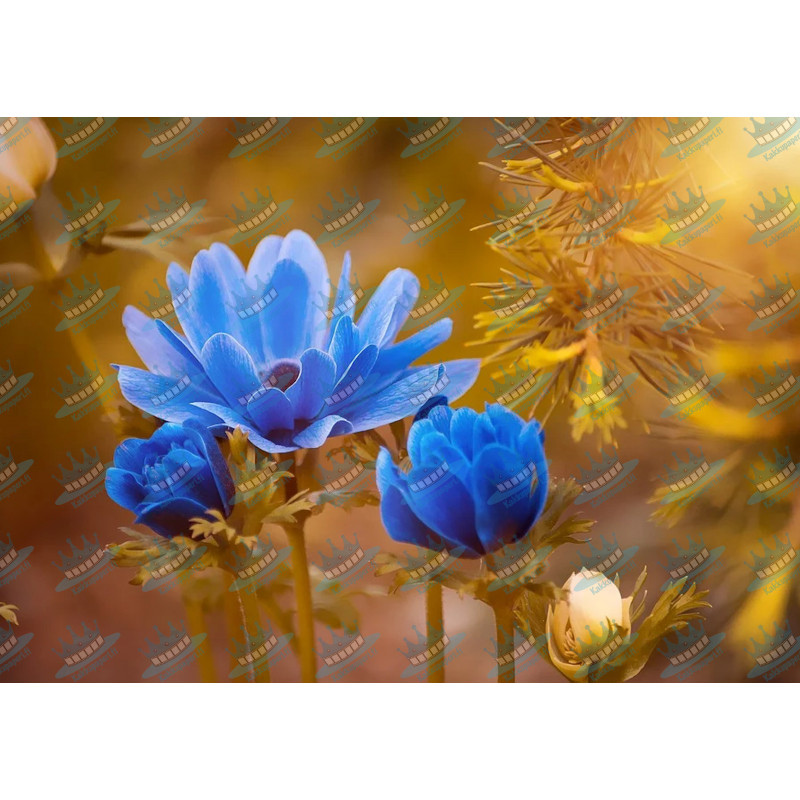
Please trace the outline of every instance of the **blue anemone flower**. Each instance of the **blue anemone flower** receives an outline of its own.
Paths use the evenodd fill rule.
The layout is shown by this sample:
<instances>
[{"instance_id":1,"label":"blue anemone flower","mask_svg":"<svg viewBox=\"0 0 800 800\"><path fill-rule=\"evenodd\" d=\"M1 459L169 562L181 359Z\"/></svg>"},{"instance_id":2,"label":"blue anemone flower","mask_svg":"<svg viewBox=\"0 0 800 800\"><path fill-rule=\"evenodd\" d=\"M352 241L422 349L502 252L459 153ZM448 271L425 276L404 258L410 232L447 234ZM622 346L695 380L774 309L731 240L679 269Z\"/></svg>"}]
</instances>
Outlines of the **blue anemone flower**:
<instances>
[{"instance_id":1,"label":"blue anemone flower","mask_svg":"<svg viewBox=\"0 0 800 800\"><path fill-rule=\"evenodd\" d=\"M548 491L548 467L544 449L544 434L538 421L526 422L503 405L487 404L483 415L469 408L452 409L440 404L428 408L427 417L416 419L408 432L408 450L411 466L407 472L395 465L388 450L382 449L377 460L377 481L381 496L381 515L386 530L394 540L436 550L464 548L463 557L482 557L518 540L528 532L542 512Z\"/></svg>"},{"instance_id":2,"label":"blue anemone flower","mask_svg":"<svg viewBox=\"0 0 800 800\"><path fill-rule=\"evenodd\" d=\"M116 503L136 513L136 522L148 526L161 536L189 535L189 521L192 517L203 516L207 509L217 509L226 517L231 513L231 502L235 489L225 460L214 437L205 427L192 419L181 425L168 423L157 429L149 439L129 438L115 449L114 464L106 473L106 492Z\"/></svg>"},{"instance_id":3,"label":"blue anemone flower","mask_svg":"<svg viewBox=\"0 0 800 800\"><path fill-rule=\"evenodd\" d=\"M354 317L360 290L351 285L349 252L345 257L333 307L330 311L330 282L324 257L310 236L296 229L285 237L268 236L259 243L246 269L226 245L215 244L195 256L190 274L173 262L168 269L167 281L184 335L129 306L122 317L130 340L149 370L118 366L121 391L133 405L165 421L180 422L193 418L218 434L227 428L241 426L255 446L271 453L318 447L329 437L372 429L416 413L431 396L444 393L450 401L462 395L476 380L479 364L475 358L414 367L409 365L450 336L453 321L443 318L398 343L394 341L415 305L420 288L417 278L409 271L395 268L383 280L356 321Z\"/></svg>"}]
</instances>

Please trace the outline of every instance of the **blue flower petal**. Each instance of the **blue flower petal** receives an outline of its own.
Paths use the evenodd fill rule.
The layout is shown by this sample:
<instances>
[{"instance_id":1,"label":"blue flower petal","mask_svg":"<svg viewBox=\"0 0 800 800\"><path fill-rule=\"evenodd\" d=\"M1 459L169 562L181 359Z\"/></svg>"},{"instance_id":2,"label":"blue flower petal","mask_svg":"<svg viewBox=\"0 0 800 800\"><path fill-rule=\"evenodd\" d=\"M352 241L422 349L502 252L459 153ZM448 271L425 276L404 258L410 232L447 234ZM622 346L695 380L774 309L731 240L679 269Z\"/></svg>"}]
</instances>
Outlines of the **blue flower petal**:
<instances>
[{"instance_id":1,"label":"blue flower petal","mask_svg":"<svg viewBox=\"0 0 800 800\"><path fill-rule=\"evenodd\" d=\"M416 302L420 289L419 281L414 274L404 269L396 269L388 273L374 293L358 320L358 326L363 342L373 344L382 347L392 342L406 321Z\"/></svg>"},{"instance_id":2,"label":"blue flower petal","mask_svg":"<svg viewBox=\"0 0 800 800\"><path fill-rule=\"evenodd\" d=\"M312 299L319 302L318 298L312 297L312 291L307 274L297 262L283 259L276 264L271 280L271 286L278 295L260 314L262 322L262 334L268 348L275 358L299 358L305 349L317 345L320 331L315 329L319 325Z\"/></svg>"},{"instance_id":3,"label":"blue flower petal","mask_svg":"<svg viewBox=\"0 0 800 800\"><path fill-rule=\"evenodd\" d=\"M424 548L442 550L447 547L447 543L434 531L426 525L412 512L401 491L393 481L392 474L391 454L384 448L382 448L377 460L377 481L381 496L380 513L385 528L393 540L412 544Z\"/></svg>"},{"instance_id":4,"label":"blue flower petal","mask_svg":"<svg viewBox=\"0 0 800 800\"><path fill-rule=\"evenodd\" d=\"M231 407L241 412L246 409L251 395L262 388L262 383L258 376L255 364L249 354L233 337L225 333L218 333L209 338L204 345L201 354L201 360L206 373L217 389L225 398Z\"/></svg>"},{"instance_id":5,"label":"blue flower petal","mask_svg":"<svg viewBox=\"0 0 800 800\"><path fill-rule=\"evenodd\" d=\"M179 423L191 418L195 418L201 421L211 421L209 416L197 412L191 404L198 401L209 402L217 402L223 399L208 384L203 374L178 378L157 375L134 367L119 366L119 384L123 396L135 406L163 420ZM190 382L184 387L181 382L188 378Z\"/></svg>"},{"instance_id":6,"label":"blue flower petal","mask_svg":"<svg viewBox=\"0 0 800 800\"><path fill-rule=\"evenodd\" d=\"M518 448L521 435L525 424L521 417L501 404L494 404L486 403L486 413L494 428L497 442L513 449Z\"/></svg>"},{"instance_id":7,"label":"blue flower petal","mask_svg":"<svg viewBox=\"0 0 800 800\"><path fill-rule=\"evenodd\" d=\"M337 366L336 381L340 379L361 350L360 336L357 328L349 317L341 317L336 322L328 352L334 360Z\"/></svg>"},{"instance_id":8,"label":"blue flower petal","mask_svg":"<svg viewBox=\"0 0 800 800\"><path fill-rule=\"evenodd\" d=\"M111 467L106 470L105 483L106 491L110 498L119 505L133 511L142 501L147 493L134 473L121 468Z\"/></svg>"},{"instance_id":9,"label":"blue flower petal","mask_svg":"<svg viewBox=\"0 0 800 800\"><path fill-rule=\"evenodd\" d=\"M293 439L296 447L311 448L316 448L320 446L330 437L345 435L352 432L352 424L346 419L337 415L329 415L312 423L303 430L294 434Z\"/></svg>"},{"instance_id":10,"label":"blue flower petal","mask_svg":"<svg viewBox=\"0 0 800 800\"><path fill-rule=\"evenodd\" d=\"M213 476L217 485L219 495L223 502L226 517L230 513L229 498L233 497L235 490L234 483L229 471L227 463L213 435L208 431L206 427L195 420L190 420L185 423L184 427L195 432L198 443L202 445L206 457L211 467Z\"/></svg>"},{"instance_id":11,"label":"blue flower petal","mask_svg":"<svg viewBox=\"0 0 800 800\"><path fill-rule=\"evenodd\" d=\"M270 388L250 401L247 405L247 417L255 423L257 429L269 437L274 439L274 434L279 431L291 431L294 427L294 415L291 402L279 388Z\"/></svg>"},{"instance_id":12,"label":"blue flower petal","mask_svg":"<svg viewBox=\"0 0 800 800\"><path fill-rule=\"evenodd\" d=\"M348 367L337 381L330 395L326 400L327 410L347 414L343 409L348 408L364 392L360 391L368 381L378 355L378 349L373 345L369 345L362 350L353 360Z\"/></svg>"},{"instance_id":13,"label":"blue flower petal","mask_svg":"<svg viewBox=\"0 0 800 800\"><path fill-rule=\"evenodd\" d=\"M444 317L399 343L382 348L375 368L375 372L386 373L393 373L404 370L419 358L448 339L452 332L452 320Z\"/></svg>"},{"instance_id":14,"label":"blue flower petal","mask_svg":"<svg viewBox=\"0 0 800 800\"><path fill-rule=\"evenodd\" d=\"M450 423L451 438L455 446L459 448L468 461L472 461L474 453L473 449L474 429L479 416L477 412L470 408L464 407L456 410L454 413Z\"/></svg>"},{"instance_id":15,"label":"blue flower petal","mask_svg":"<svg viewBox=\"0 0 800 800\"><path fill-rule=\"evenodd\" d=\"M190 536L191 530L190 518L204 516L206 509L198 502L189 498L182 497L180 498L171 498L161 503L151 504L140 509L136 522L146 525L161 535L170 538L174 536Z\"/></svg>"},{"instance_id":16,"label":"blue flower petal","mask_svg":"<svg viewBox=\"0 0 800 800\"><path fill-rule=\"evenodd\" d=\"M313 419L326 408L325 400L330 397L334 386L336 367L334 360L328 354L316 349L309 349L302 355L300 373L296 381L285 390L285 394L292 404L294 419Z\"/></svg>"}]
</instances>

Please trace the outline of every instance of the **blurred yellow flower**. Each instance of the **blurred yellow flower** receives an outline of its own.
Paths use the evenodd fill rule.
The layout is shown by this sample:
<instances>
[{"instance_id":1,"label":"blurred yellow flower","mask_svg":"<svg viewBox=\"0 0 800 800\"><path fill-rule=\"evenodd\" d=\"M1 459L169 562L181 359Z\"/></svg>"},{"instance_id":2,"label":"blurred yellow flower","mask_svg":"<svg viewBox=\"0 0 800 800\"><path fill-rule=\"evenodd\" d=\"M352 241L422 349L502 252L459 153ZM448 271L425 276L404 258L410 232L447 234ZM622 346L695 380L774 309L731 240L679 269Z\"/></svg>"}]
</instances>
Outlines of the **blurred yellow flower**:
<instances>
[{"instance_id":1,"label":"blurred yellow flower","mask_svg":"<svg viewBox=\"0 0 800 800\"><path fill-rule=\"evenodd\" d=\"M18 133L11 131L0 145L0 186L5 193L6 186L10 186L13 197L18 202L36 197L40 187L51 178L56 168L57 152L53 138L43 121L37 118L33 118L25 123L16 123L20 129Z\"/></svg>"}]
</instances>

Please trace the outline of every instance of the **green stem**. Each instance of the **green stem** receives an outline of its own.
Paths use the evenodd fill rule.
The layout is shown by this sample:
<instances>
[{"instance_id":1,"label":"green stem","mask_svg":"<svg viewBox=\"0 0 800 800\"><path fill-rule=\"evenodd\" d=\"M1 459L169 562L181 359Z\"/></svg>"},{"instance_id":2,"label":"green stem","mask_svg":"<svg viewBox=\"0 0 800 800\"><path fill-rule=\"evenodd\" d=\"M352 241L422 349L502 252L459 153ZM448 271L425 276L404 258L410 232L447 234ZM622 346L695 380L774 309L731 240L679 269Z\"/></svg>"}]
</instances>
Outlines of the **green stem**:
<instances>
[{"instance_id":1,"label":"green stem","mask_svg":"<svg viewBox=\"0 0 800 800\"><path fill-rule=\"evenodd\" d=\"M205 618L201 603L190 598L184 589L183 598L189 631L192 637L202 633L206 633ZM200 673L200 677L203 682L216 683L218 679L214 663L208 635L206 635L206 639L198 650L197 661Z\"/></svg>"},{"instance_id":2,"label":"green stem","mask_svg":"<svg viewBox=\"0 0 800 800\"><path fill-rule=\"evenodd\" d=\"M291 556L297 612L297 632L301 670L301 681L306 682L316 682L316 655L313 647L314 639L313 606L307 556L306 552L302 521L294 524L286 523L284 527L292 549Z\"/></svg>"},{"instance_id":3,"label":"green stem","mask_svg":"<svg viewBox=\"0 0 800 800\"><path fill-rule=\"evenodd\" d=\"M501 601L491 605L495 618L495 623L497 647L497 683L515 683L515 662L513 658L514 644L514 628L513 605ZM501 664L501 660L512 654L506 663Z\"/></svg>"},{"instance_id":4,"label":"green stem","mask_svg":"<svg viewBox=\"0 0 800 800\"><path fill-rule=\"evenodd\" d=\"M434 580L427 584L426 599L427 644L429 649L436 645L444 633L443 608L443 594L442 585ZM427 682L445 682L444 658L438 658L434 662L428 661L427 668Z\"/></svg>"}]
</instances>

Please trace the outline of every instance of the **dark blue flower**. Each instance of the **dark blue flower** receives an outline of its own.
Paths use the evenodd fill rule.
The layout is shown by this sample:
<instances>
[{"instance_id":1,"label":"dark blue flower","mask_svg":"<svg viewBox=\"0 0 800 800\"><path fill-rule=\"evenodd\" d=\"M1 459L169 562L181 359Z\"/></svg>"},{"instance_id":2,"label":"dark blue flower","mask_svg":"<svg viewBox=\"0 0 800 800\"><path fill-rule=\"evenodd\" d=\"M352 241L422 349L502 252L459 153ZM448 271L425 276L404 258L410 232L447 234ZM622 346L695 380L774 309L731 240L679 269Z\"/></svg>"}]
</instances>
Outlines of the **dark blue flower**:
<instances>
[{"instance_id":1,"label":"dark blue flower","mask_svg":"<svg viewBox=\"0 0 800 800\"><path fill-rule=\"evenodd\" d=\"M381 495L381 515L385 528L393 539L436 550L464 548L464 557L481 557L517 540L526 534L540 515L547 495L548 469L543 446L544 435L538 421L525 422L516 414L499 404L487 405L485 413L480 414L469 408L451 409L444 404L429 408L428 416L414 422L409 430L408 447L411 468L406 472L393 463L390 453L383 448L377 459L377 480Z\"/></svg>"},{"instance_id":2,"label":"dark blue flower","mask_svg":"<svg viewBox=\"0 0 800 800\"><path fill-rule=\"evenodd\" d=\"M162 536L188 535L191 517L203 516L207 509L218 509L226 518L231 510L230 501L235 491L229 471L215 438L203 425L191 420L182 425L168 423L163 425L148 439L128 438L118 446L114 455L114 466L106 471L106 492L117 503L137 514L136 522L146 525Z\"/></svg>"},{"instance_id":3,"label":"dark blue flower","mask_svg":"<svg viewBox=\"0 0 800 800\"><path fill-rule=\"evenodd\" d=\"M259 243L246 270L227 246L216 243L196 256L189 275L177 264L169 265L167 280L185 337L129 306L123 316L129 339L150 371L120 366L119 382L124 396L140 409L169 422L196 419L216 433L239 425L257 447L273 453L320 446L329 437L371 429L415 414L429 397L443 393L452 402L473 384L480 364L474 359L417 367L409 365L450 336L452 320L442 319L399 342L394 342L415 304L420 290L418 279L407 270L395 269L385 277L356 321L354 315L359 290L351 285L349 253L345 257L332 312L329 308L330 283L325 259L309 235L295 230L285 237L269 236Z\"/></svg>"}]
</instances>

